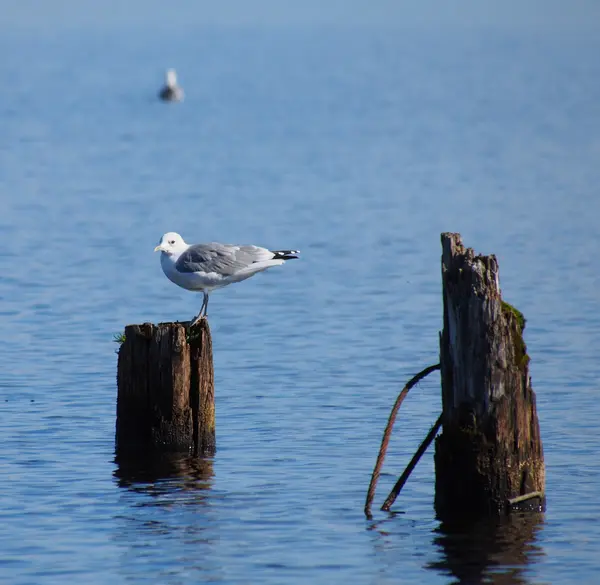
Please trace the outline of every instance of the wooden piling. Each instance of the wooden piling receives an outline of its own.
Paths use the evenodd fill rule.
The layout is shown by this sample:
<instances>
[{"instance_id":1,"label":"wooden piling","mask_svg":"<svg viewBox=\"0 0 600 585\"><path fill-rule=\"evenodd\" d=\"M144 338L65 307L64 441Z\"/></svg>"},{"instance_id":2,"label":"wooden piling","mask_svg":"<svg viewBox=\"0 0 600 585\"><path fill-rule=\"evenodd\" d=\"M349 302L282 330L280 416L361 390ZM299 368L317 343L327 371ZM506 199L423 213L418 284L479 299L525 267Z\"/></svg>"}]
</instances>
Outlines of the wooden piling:
<instances>
[{"instance_id":1,"label":"wooden piling","mask_svg":"<svg viewBox=\"0 0 600 585\"><path fill-rule=\"evenodd\" d=\"M172 323L129 325L125 328L125 338L118 351L116 444L117 452L140 450L182 451L197 454L212 454L216 451L215 432L214 380L210 329L207 319L203 319L190 333L188 323Z\"/></svg>"},{"instance_id":2,"label":"wooden piling","mask_svg":"<svg viewBox=\"0 0 600 585\"><path fill-rule=\"evenodd\" d=\"M464 247L459 234L443 233L442 238L442 267L444 322L440 342L440 357L442 381L443 431L436 441L435 458L436 482L435 508L439 518L444 520L502 514L520 502L526 503L529 508L542 509L545 504L544 492L545 474L542 443L536 409L536 401L529 374L529 359L523 337L525 321L521 313L502 300L499 284L498 265L495 256L476 256L472 250Z\"/></svg>"}]
</instances>

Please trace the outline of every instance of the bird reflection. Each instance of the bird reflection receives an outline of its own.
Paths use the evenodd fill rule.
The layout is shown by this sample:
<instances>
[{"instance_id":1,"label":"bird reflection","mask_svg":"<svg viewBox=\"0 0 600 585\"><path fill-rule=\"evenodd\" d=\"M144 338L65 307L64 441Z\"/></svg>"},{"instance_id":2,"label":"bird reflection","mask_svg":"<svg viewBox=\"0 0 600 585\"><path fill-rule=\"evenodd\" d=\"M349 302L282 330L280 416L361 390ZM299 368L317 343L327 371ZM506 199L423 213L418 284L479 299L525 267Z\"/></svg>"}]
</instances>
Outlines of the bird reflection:
<instances>
[{"instance_id":1,"label":"bird reflection","mask_svg":"<svg viewBox=\"0 0 600 585\"><path fill-rule=\"evenodd\" d=\"M439 548L443 559L427 566L443 574L452 575L456 580L451 583L475 585L482 583L498 585L525 585L530 582L526 574L528 567L536 562L536 558L544 554L542 548L536 543L537 535L543 524L543 513L532 513L528 514L516 514L496 520L488 520L469 525L448 524L442 523L436 531L434 542Z\"/></svg>"}]
</instances>

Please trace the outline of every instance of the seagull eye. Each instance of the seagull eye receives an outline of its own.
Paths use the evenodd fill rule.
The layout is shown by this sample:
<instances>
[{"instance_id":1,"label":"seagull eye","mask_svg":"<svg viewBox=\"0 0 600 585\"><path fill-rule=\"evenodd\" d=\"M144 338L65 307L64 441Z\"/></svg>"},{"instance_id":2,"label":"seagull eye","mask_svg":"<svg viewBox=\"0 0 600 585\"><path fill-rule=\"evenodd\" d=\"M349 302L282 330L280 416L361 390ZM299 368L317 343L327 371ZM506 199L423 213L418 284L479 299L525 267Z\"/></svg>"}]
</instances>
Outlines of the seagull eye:
<instances>
[{"instance_id":1,"label":"seagull eye","mask_svg":"<svg viewBox=\"0 0 600 585\"><path fill-rule=\"evenodd\" d=\"M170 245L174 245L175 244L175 240L170 240L169 243Z\"/></svg>"}]
</instances>

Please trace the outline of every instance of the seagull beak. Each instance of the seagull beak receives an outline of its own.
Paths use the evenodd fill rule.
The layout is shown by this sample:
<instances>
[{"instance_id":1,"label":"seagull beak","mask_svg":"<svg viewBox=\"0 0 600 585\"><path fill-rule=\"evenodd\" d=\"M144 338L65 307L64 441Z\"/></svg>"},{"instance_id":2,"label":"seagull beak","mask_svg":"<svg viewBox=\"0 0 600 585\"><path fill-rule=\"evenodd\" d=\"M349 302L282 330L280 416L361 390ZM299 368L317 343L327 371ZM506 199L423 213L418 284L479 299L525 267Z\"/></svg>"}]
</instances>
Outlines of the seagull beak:
<instances>
[{"instance_id":1,"label":"seagull beak","mask_svg":"<svg viewBox=\"0 0 600 585\"><path fill-rule=\"evenodd\" d=\"M163 251L162 245L159 244L159 245L155 247L154 252L161 251Z\"/></svg>"}]
</instances>

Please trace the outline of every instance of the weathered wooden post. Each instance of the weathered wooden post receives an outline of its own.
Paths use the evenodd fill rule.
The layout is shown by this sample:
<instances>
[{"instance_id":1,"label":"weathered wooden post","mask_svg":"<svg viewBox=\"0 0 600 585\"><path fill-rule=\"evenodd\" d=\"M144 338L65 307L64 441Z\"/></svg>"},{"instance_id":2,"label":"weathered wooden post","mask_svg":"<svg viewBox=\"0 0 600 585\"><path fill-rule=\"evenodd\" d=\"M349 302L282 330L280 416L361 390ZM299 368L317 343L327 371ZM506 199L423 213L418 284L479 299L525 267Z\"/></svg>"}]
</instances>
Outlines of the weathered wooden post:
<instances>
[{"instance_id":1,"label":"weathered wooden post","mask_svg":"<svg viewBox=\"0 0 600 585\"><path fill-rule=\"evenodd\" d=\"M527 349L522 336L526 321L520 313L502 300L499 284L498 265L495 256L475 256L473 249L465 249L459 234L443 233L442 238L442 271L444 320L440 343L440 357L442 381L443 431L436 441L435 458L436 482L435 508L441 520L450 520L501 514L515 506L539 509L544 507L545 467L535 399L529 374Z\"/></svg>"},{"instance_id":2,"label":"weathered wooden post","mask_svg":"<svg viewBox=\"0 0 600 585\"><path fill-rule=\"evenodd\" d=\"M117 379L118 383L116 437L117 453L139 450L185 451L197 454L213 454L216 448L215 434L214 379L212 355L212 343L208 321L204 319L190 332L186 323L172 323L129 325L125 328L125 338L119 350Z\"/></svg>"}]
</instances>

